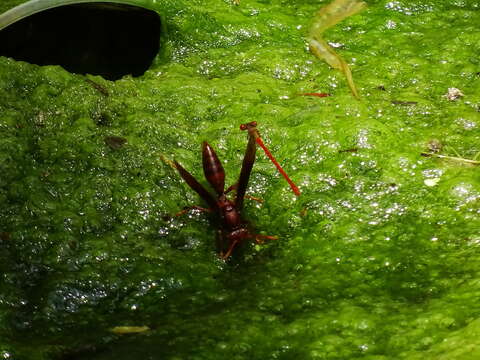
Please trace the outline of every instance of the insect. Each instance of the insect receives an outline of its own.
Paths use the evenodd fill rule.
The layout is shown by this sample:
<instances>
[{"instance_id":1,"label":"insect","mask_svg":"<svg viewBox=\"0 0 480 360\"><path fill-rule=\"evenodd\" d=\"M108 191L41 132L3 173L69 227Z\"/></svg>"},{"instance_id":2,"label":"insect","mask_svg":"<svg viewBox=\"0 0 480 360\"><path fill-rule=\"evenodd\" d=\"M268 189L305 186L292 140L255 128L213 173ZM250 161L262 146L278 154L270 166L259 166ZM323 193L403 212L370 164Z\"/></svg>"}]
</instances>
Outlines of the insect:
<instances>
[{"instance_id":1,"label":"insect","mask_svg":"<svg viewBox=\"0 0 480 360\"><path fill-rule=\"evenodd\" d=\"M220 227L218 231L218 246L220 257L225 260L230 257L236 246L248 239L255 239L256 243L261 243L265 240L274 240L278 237L258 234L253 234L250 229L248 222L242 218L241 212L250 176L256 157L256 146L259 136L256 127L256 122L251 122L246 124L242 124L240 128L249 132L248 144L246 148L240 173L237 183L225 190L225 172L219 159L212 147L205 140L202 145L202 155L203 169L205 177L217 195L213 195L202 185L183 167L176 161L172 162L174 166L185 181L209 206L209 210L196 206L192 207L200 210L212 212L218 216L220 223ZM236 189L236 195L234 201L228 200L227 195L232 189ZM188 208L181 213L189 210Z\"/></svg>"}]
</instances>

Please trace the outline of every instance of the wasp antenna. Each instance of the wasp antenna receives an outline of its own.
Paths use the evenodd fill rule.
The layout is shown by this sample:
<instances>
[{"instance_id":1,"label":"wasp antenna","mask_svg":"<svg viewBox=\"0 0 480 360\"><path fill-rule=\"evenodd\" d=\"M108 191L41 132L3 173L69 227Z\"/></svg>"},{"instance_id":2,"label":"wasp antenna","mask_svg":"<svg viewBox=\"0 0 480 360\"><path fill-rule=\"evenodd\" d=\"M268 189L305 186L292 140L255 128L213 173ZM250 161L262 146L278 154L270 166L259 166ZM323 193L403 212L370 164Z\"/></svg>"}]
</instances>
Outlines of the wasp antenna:
<instances>
[{"instance_id":1,"label":"wasp antenna","mask_svg":"<svg viewBox=\"0 0 480 360\"><path fill-rule=\"evenodd\" d=\"M290 186L295 195L298 196L301 194L299 189L296 185L289 177L281 166L265 145L260 137L258 137L257 139L256 137L256 142L264 151L267 156L276 167L279 172L283 176Z\"/></svg>"},{"instance_id":2,"label":"wasp antenna","mask_svg":"<svg viewBox=\"0 0 480 360\"><path fill-rule=\"evenodd\" d=\"M301 194L299 189L293 182L289 177L275 158L264 144L256 127L258 122L254 121L252 122L239 125L241 130L248 130L250 136L254 138L256 142L263 150L272 163L276 166L277 169L280 173L286 180L290 186L295 195L298 196Z\"/></svg>"},{"instance_id":3,"label":"wasp antenna","mask_svg":"<svg viewBox=\"0 0 480 360\"><path fill-rule=\"evenodd\" d=\"M160 158L165 164L169 166L173 169L176 170L177 168L174 162L174 161L171 160L166 157L166 156L162 154L161 153Z\"/></svg>"}]
</instances>

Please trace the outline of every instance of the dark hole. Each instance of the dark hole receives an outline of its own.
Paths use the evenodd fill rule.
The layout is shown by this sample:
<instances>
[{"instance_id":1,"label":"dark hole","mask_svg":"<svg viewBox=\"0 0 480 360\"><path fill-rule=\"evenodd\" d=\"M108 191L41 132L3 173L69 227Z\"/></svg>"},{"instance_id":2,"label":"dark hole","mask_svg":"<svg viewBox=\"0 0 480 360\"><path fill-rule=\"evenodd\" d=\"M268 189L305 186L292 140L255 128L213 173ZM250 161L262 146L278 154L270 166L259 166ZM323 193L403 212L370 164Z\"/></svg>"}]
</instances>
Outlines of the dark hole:
<instances>
[{"instance_id":1,"label":"dark hole","mask_svg":"<svg viewBox=\"0 0 480 360\"><path fill-rule=\"evenodd\" d=\"M127 75L140 76L149 68L159 49L161 27L159 14L139 7L106 3L100 3L63 6L41 12L19 21L0 31L0 56L5 56L39 65L59 65L74 73L100 75L109 80L115 80Z\"/></svg>"}]
</instances>

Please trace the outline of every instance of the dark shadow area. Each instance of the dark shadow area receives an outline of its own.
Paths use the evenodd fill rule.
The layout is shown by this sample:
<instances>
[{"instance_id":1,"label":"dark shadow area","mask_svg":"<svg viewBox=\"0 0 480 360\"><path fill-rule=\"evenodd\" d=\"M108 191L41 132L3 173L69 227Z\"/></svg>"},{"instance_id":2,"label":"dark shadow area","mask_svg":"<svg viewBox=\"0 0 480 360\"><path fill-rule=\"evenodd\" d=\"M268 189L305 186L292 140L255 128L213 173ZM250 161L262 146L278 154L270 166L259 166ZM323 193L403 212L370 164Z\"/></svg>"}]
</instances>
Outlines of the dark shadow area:
<instances>
[{"instance_id":1,"label":"dark shadow area","mask_svg":"<svg viewBox=\"0 0 480 360\"><path fill-rule=\"evenodd\" d=\"M39 65L59 65L73 73L100 75L109 80L116 80L126 75L141 76L150 66L159 49L161 30L161 20L156 12L139 7L107 3L84 4L64 6L44 11L23 19L0 31L0 55Z\"/></svg>"}]
</instances>

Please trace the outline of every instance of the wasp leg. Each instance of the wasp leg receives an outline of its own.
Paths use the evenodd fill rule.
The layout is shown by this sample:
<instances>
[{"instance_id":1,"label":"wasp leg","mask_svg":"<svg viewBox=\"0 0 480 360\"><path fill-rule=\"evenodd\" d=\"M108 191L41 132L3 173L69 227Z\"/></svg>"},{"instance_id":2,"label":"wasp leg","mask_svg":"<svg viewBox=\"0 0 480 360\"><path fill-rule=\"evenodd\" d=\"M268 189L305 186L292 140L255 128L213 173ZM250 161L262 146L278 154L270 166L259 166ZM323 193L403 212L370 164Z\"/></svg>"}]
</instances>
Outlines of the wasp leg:
<instances>
[{"instance_id":1,"label":"wasp leg","mask_svg":"<svg viewBox=\"0 0 480 360\"><path fill-rule=\"evenodd\" d=\"M244 195L244 200L245 198L248 199L253 200L258 202L263 203L263 199L256 197L248 195ZM225 195L233 190L237 191L238 183L235 183L225 190Z\"/></svg>"},{"instance_id":2,"label":"wasp leg","mask_svg":"<svg viewBox=\"0 0 480 360\"><path fill-rule=\"evenodd\" d=\"M244 198L245 198L256 201L260 203L263 203L263 199L256 197L248 195L245 195Z\"/></svg>"},{"instance_id":3,"label":"wasp leg","mask_svg":"<svg viewBox=\"0 0 480 360\"><path fill-rule=\"evenodd\" d=\"M238 185L238 183L236 183L232 185L226 189L224 193L226 194L232 191L233 190L235 190L236 192Z\"/></svg>"},{"instance_id":4,"label":"wasp leg","mask_svg":"<svg viewBox=\"0 0 480 360\"><path fill-rule=\"evenodd\" d=\"M227 260L231 255L235 247L239 242L239 240L236 240L232 242L229 248L225 254L221 253L220 254L220 255L223 260Z\"/></svg>"},{"instance_id":5,"label":"wasp leg","mask_svg":"<svg viewBox=\"0 0 480 360\"><path fill-rule=\"evenodd\" d=\"M181 216L187 213L192 210L198 210L202 212L212 212L212 209L208 208L204 208L199 206L193 205L194 206L187 207L185 208L181 211L175 214L176 218L177 216Z\"/></svg>"},{"instance_id":6,"label":"wasp leg","mask_svg":"<svg viewBox=\"0 0 480 360\"><path fill-rule=\"evenodd\" d=\"M276 236L272 236L266 235L259 234L255 235L255 240L257 244L262 244L266 241L264 240L278 240L278 237Z\"/></svg>"},{"instance_id":7,"label":"wasp leg","mask_svg":"<svg viewBox=\"0 0 480 360\"><path fill-rule=\"evenodd\" d=\"M224 249L225 243L225 235L223 230L222 229L218 229L216 235L216 240L217 252L218 252L220 257L223 258Z\"/></svg>"}]
</instances>

